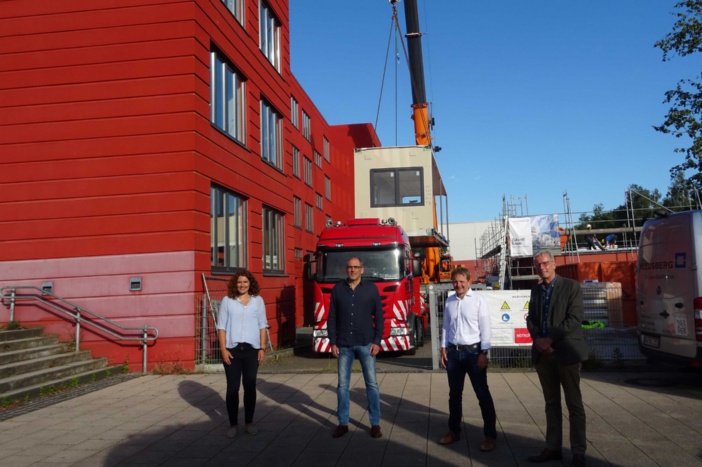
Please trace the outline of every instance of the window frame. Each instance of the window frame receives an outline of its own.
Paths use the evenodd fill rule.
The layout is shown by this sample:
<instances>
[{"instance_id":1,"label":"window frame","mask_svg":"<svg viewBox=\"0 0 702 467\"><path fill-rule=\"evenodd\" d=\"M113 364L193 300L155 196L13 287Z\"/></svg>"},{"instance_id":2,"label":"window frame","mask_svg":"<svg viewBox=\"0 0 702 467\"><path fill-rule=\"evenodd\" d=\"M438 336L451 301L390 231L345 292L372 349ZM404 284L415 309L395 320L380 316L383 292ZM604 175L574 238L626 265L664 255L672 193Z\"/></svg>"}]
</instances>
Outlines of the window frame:
<instances>
[{"instance_id":1,"label":"window frame","mask_svg":"<svg viewBox=\"0 0 702 467\"><path fill-rule=\"evenodd\" d=\"M291 97L291 122L294 127L298 129L299 129L300 120L299 113L299 104L297 100L292 96Z\"/></svg>"},{"instance_id":2,"label":"window frame","mask_svg":"<svg viewBox=\"0 0 702 467\"><path fill-rule=\"evenodd\" d=\"M262 264L264 273L275 274L285 274L285 215L281 212L273 208L263 206L262 211ZM266 257L271 257L268 261Z\"/></svg>"},{"instance_id":3,"label":"window frame","mask_svg":"<svg viewBox=\"0 0 702 467\"><path fill-rule=\"evenodd\" d=\"M302 229L302 199L294 195L293 200L293 208L294 220L293 227Z\"/></svg>"},{"instance_id":4,"label":"window frame","mask_svg":"<svg viewBox=\"0 0 702 467\"><path fill-rule=\"evenodd\" d=\"M230 137L246 147L246 79L231 63L223 54L213 49L210 53L210 118L211 124Z\"/></svg>"},{"instance_id":5,"label":"window frame","mask_svg":"<svg viewBox=\"0 0 702 467\"><path fill-rule=\"evenodd\" d=\"M261 114L260 118L261 136L261 158L270 165L282 171L284 167L283 154L283 120L281 115L269 102L262 98L260 102L260 110ZM270 127L274 127L271 133Z\"/></svg>"},{"instance_id":6,"label":"window frame","mask_svg":"<svg viewBox=\"0 0 702 467\"><path fill-rule=\"evenodd\" d=\"M267 59L279 73L280 71L281 51L280 38L280 34L281 26L271 7L263 0L259 0L259 48Z\"/></svg>"},{"instance_id":7,"label":"window frame","mask_svg":"<svg viewBox=\"0 0 702 467\"><path fill-rule=\"evenodd\" d=\"M222 0L222 2L225 6L232 14L237 21L243 26L245 23L245 0Z\"/></svg>"},{"instance_id":8,"label":"window frame","mask_svg":"<svg viewBox=\"0 0 702 467\"><path fill-rule=\"evenodd\" d=\"M303 110L302 111L302 133L305 138L309 141L311 141L311 120L309 115Z\"/></svg>"},{"instance_id":9,"label":"window frame","mask_svg":"<svg viewBox=\"0 0 702 467\"><path fill-rule=\"evenodd\" d=\"M292 148L292 175L299 179L301 178L300 167L300 150L293 145Z\"/></svg>"},{"instance_id":10,"label":"window frame","mask_svg":"<svg viewBox=\"0 0 702 467\"><path fill-rule=\"evenodd\" d=\"M303 156L303 167L304 183L310 187L313 187L313 165L312 160L305 156Z\"/></svg>"},{"instance_id":11,"label":"window frame","mask_svg":"<svg viewBox=\"0 0 702 467\"><path fill-rule=\"evenodd\" d=\"M305 203L305 230L309 233L314 233L314 207L308 203Z\"/></svg>"},{"instance_id":12,"label":"window frame","mask_svg":"<svg viewBox=\"0 0 702 467\"><path fill-rule=\"evenodd\" d=\"M326 175L324 176L325 190L325 195L326 199L330 201L332 200L331 179Z\"/></svg>"},{"instance_id":13,"label":"window frame","mask_svg":"<svg viewBox=\"0 0 702 467\"><path fill-rule=\"evenodd\" d=\"M371 207L401 207L424 206L426 202L424 194L424 167L402 167L400 168L371 169L369 176L370 194L370 199ZM402 172L408 172L411 171L419 171L419 192L417 196L421 199L417 202L409 202L403 203L401 195L401 185L398 181ZM395 174L391 177L395 180L393 188L393 202L376 202L376 198L373 194L377 184L375 178L375 174L390 173Z\"/></svg>"},{"instance_id":14,"label":"window frame","mask_svg":"<svg viewBox=\"0 0 702 467\"><path fill-rule=\"evenodd\" d=\"M211 257L210 266L213 271L224 272L233 272L248 267L248 199L237 193L212 183L210 193L210 237ZM221 232L224 237L221 265L219 259L219 237L220 231L218 217L223 217ZM228 218L234 217L235 228L234 239L231 231L232 223ZM236 259L232 260L232 251L236 251ZM218 253L215 259L215 244ZM233 200L236 204L234 206L230 205Z\"/></svg>"},{"instance_id":15,"label":"window frame","mask_svg":"<svg viewBox=\"0 0 702 467\"><path fill-rule=\"evenodd\" d=\"M330 162L330 145L329 141L325 135L323 138L323 147L324 159L328 162Z\"/></svg>"}]
</instances>

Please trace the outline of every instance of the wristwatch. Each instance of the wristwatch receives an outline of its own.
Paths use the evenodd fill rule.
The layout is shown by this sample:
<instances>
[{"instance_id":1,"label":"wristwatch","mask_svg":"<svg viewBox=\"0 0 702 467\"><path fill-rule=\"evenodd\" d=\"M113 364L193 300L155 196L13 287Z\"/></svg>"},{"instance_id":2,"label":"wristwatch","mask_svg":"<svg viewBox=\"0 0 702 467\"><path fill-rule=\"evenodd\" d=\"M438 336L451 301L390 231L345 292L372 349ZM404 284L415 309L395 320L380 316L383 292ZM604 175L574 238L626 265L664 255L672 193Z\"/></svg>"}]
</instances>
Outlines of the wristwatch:
<instances>
[{"instance_id":1,"label":"wristwatch","mask_svg":"<svg viewBox=\"0 0 702 467\"><path fill-rule=\"evenodd\" d=\"M484 355L489 356L489 350L481 350L480 354L481 352Z\"/></svg>"}]
</instances>

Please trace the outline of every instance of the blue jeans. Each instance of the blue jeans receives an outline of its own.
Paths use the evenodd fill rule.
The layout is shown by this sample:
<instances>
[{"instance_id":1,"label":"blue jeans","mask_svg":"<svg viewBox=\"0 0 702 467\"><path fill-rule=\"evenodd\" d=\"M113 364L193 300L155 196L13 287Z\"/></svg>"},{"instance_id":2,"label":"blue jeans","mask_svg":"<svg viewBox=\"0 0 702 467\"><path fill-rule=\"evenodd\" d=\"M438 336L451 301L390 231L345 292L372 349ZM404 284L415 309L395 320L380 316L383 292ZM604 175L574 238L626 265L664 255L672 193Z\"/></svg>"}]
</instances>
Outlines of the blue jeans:
<instances>
[{"instance_id":1,"label":"blue jeans","mask_svg":"<svg viewBox=\"0 0 702 467\"><path fill-rule=\"evenodd\" d=\"M466 372L469 377L474 391L479 403L484 424L483 431L485 437L497 439L496 424L496 414L492 397L487 382L487 369L479 370L477 366L477 361L479 350L460 350L450 347L447 351L447 360L446 364L449 388L449 427L450 431L457 434L461 433L462 407L462 395L464 387Z\"/></svg>"},{"instance_id":2,"label":"blue jeans","mask_svg":"<svg viewBox=\"0 0 702 467\"><path fill-rule=\"evenodd\" d=\"M337 400L338 400L337 414L339 425L348 425L349 421L349 408L350 404L349 389L351 370L354 358L358 358L361 365L365 384L368 403L369 417L371 426L379 425L380 421L380 397L378 384L376 376L376 358L370 355L370 344L368 345L339 347Z\"/></svg>"}]
</instances>

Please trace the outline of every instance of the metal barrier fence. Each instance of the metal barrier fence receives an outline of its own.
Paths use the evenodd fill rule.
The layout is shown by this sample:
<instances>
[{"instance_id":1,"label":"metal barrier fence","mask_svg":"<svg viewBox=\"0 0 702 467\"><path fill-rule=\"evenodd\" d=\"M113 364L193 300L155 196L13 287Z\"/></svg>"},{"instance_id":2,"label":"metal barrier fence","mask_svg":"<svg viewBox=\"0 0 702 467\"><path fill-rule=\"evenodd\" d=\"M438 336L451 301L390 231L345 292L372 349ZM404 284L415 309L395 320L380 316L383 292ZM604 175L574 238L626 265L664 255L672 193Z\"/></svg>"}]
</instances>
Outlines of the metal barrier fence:
<instances>
[{"instance_id":1,"label":"metal barrier fence","mask_svg":"<svg viewBox=\"0 0 702 467\"><path fill-rule=\"evenodd\" d=\"M196 351L195 364L200 369L206 369L207 365L215 365L218 369L222 364L222 357L217 334L216 323L218 314L219 306L223 298L227 296L227 287L229 279L202 275L205 292L197 301L196 306ZM268 349L273 351L270 335L267 335Z\"/></svg>"},{"instance_id":2,"label":"metal barrier fence","mask_svg":"<svg viewBox=\"0 0 702 467\"><path fill-rule=\"evenodd\" d=\"M616 368L646 365L646 358L639 352L636 327L624 326L621 319L621 285L612 283L597 283L593 284L582 284L585 310L583 327L590 358L582 364L584 369L595 369L607 367ZM428 302L430 306L430 314L433 365L433 369L439 369L441 324L443 320L443 310L445 301L452 289L449 283L427 286ZM532 367L531 356L531 344L526 345L502 346L492 346L490 353L490 368L521 369Z\"/></svg>"}]
</instances>

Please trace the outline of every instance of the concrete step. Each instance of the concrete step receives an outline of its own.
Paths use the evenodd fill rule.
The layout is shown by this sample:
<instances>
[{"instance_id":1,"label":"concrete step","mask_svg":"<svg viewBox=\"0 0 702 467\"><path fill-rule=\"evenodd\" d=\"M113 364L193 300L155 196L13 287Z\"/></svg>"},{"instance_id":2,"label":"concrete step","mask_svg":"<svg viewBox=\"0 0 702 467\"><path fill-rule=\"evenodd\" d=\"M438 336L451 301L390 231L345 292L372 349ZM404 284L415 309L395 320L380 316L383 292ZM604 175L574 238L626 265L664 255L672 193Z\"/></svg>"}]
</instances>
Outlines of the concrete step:
<instances>
[{"instance_id":1,"label":"concrete step","mask_svg":"<svg viewBox=\"0 0 702 467\"><path fill-rule=\"evenodd\" d=\"M40 387L54 384L58 381L67 379L69 380L79 374L96 370L103 369L107 366L107 358L98 358L84 361L73 362L49 368L45 368L22 374L14 375L0 380L0 399L6 398L13 391L33 386L38 386Z\"/></svg>"},{"instance_id":2,"label":"concrete step","mask_svg":"<svg viewBox=\"0 0 702 467\"><path fill-rule=\"evenodd\" d=\"M57 344L22 349L6 352L0 352L0 366L1 366L16 362L58 354L66 351L66 345L59 343Z\"/></svg>"},{"instance_id":3,"label":"concrete step","mask_svg":"<svg viewBox=\"0 0 702 467\"><path fill-rule=\"evenodd\" d=\"M0 330L0 342L4 342L10 340L14 340L33 337L38 337L43 335L44 327L39 326L24 329L10 330Z\"/></svg>"},{"instance_id":4,"label":"concrete step","mask_svg":"<svg viewBox=\"0 0 702 467\"><path fill-rule=\"evenodd\" d=\"M56 344L58 343L58 336L52 335L46 335L48 336L28 337L23 337L12 340L6 340L0 344L0 353L5 352L10 352L22 349L26 349L46 346Z\"/></svg>"},{"instance_id":5,"label":"concrete step","mask_svg":"<svg viewBox=\"0 0 702 467\"><path fill-rule=\"evenodd\" d=\"M55 354L46 356L37 357L7 364L0 366L0 379L8 378L16 375L25 374L46 369L53 368L73 363L83 362L91 360L91 352L86 350L76 352Z\"/></svg>"},{"instance_id":6,"label":"concrete step","mask_svg":"<svg viewBox=\"0 0 702 467\"><path fill-rule=\"evenodd\" d=\"M53 394L60 391L77 387L81 385L92 383L121 374L122 370L122 365L116 365L114 366L98 368L53 379L50 381L38 383L13 389L0 393L0 403L16 401L25 401L36 398Z\"/></svg>"}]
</instances>

